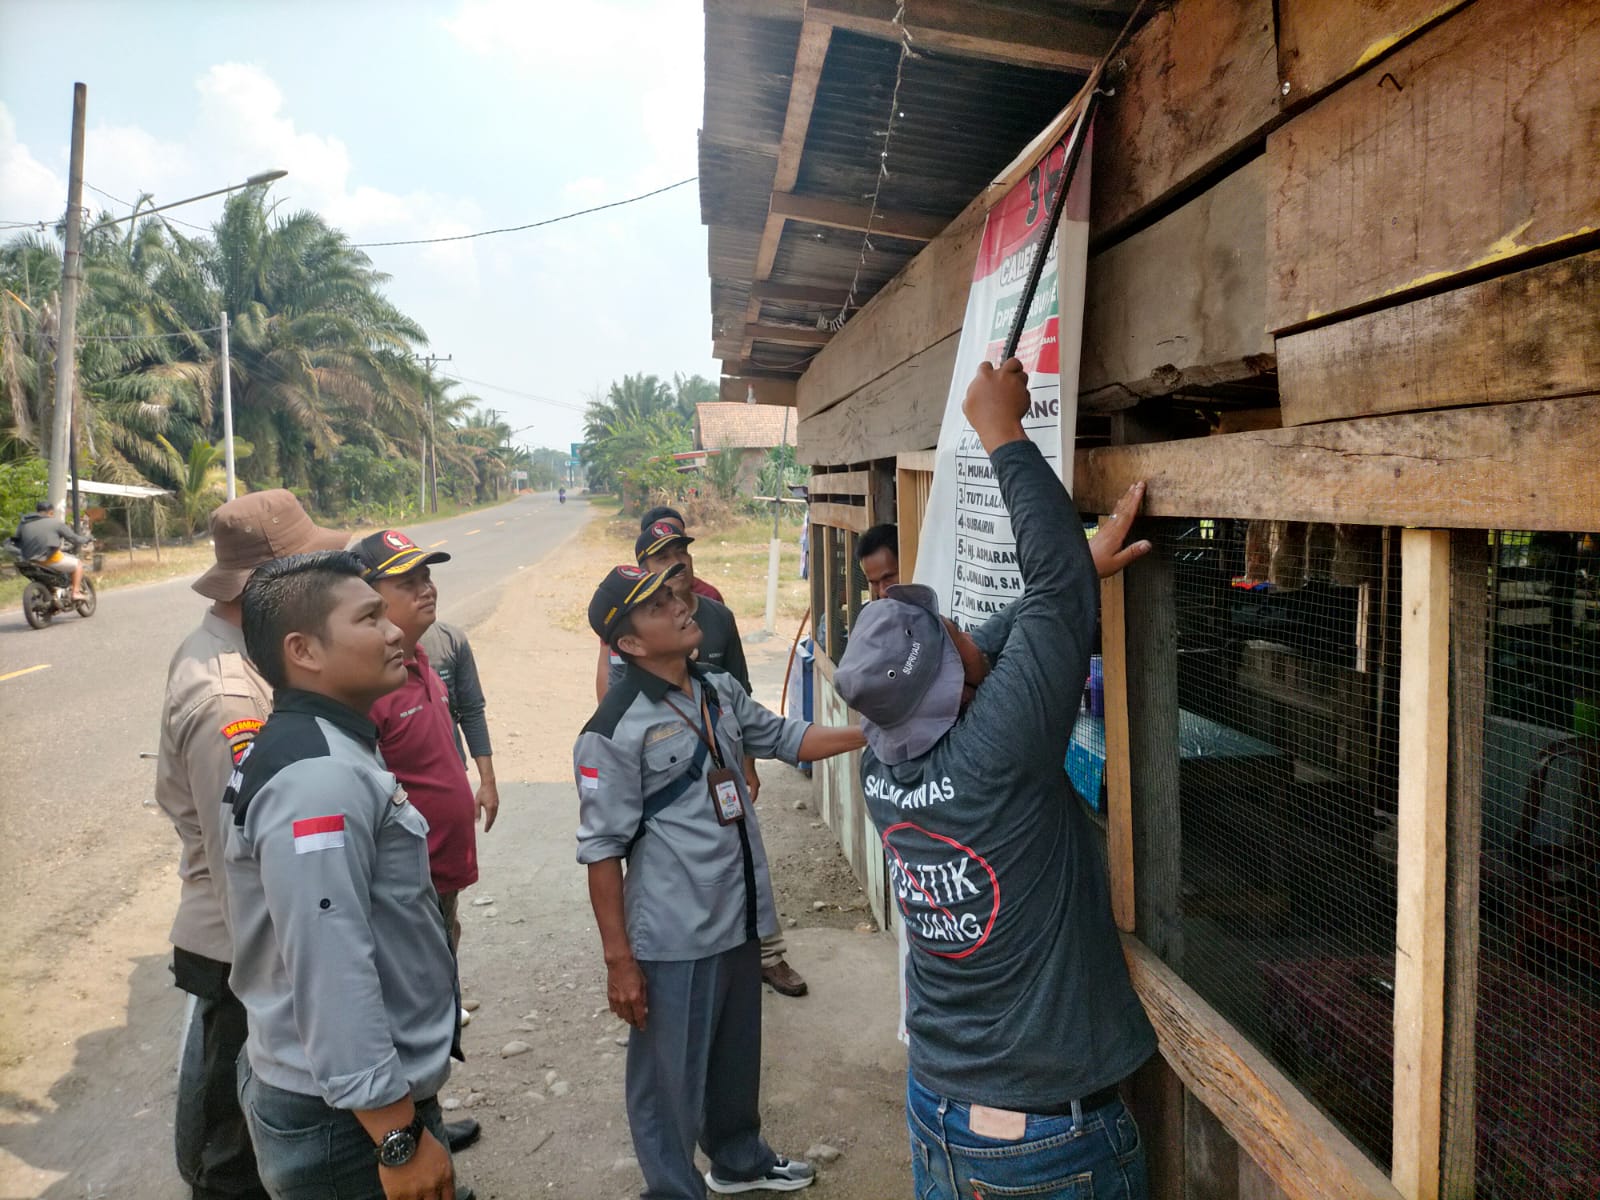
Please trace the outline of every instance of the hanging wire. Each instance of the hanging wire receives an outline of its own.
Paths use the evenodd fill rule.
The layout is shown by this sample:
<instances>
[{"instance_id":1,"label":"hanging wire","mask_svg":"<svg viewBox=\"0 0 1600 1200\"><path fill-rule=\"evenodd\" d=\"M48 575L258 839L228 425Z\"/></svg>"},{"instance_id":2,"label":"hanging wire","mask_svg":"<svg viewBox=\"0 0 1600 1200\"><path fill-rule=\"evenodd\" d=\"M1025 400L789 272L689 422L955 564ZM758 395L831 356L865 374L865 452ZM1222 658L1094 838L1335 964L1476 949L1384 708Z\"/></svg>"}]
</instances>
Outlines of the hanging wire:
<instances>
[{"instance_id":1,"label":"hanging wire","mask_svg":"<svg viewBox=\"0 0 1600 1200\"><path fill-rule=\"evenodd\" d=\"M352 248L367 248L435 244L475 239L492 235L530 230L562 222L586 215L632 204L679 188L696 181L699 176L692 176L667 185L627 198L521 225L490 229L467 234L431 238L351 243Z\"/></svg>"},{"instance_id":2,"label":"hanging wire","mask_svg":"<svg viewBox=\"0 0 1600 1200\"><path fill-rule=\"evenodd\" d=\"M857 291L863 270L867 267L867 254L873 250L872 232L877 216L883 182L890 177L888 167L889 153L896 122L900 115L899 100L907 59L920 57L913 48L912 39L905 23L906 0L900 0L891 23L899 31L901 43L887 124L882 134L883 143L870 204L866 230L863 235L859 256L845 300L839 312L826 323L829 331L836 332L842 328L856 304Z\"/></svg>"}]
</instances>

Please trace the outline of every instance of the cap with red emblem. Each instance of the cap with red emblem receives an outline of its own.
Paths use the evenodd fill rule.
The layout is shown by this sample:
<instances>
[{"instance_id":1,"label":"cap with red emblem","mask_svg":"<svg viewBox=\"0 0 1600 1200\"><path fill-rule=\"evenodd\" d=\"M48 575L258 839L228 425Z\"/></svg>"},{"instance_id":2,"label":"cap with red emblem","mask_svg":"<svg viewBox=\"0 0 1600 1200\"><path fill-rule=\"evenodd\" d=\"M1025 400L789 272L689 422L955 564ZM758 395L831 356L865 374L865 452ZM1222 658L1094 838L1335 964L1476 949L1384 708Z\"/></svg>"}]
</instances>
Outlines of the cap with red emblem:
<instances>
[{"instance_id":1,"label":"cap with red emblem","mask_svg":"<svg viewBox=\"0 0 1600 1200\"><path fill-rule=\"evenodd\" d=\"M667 521L659 521L652 524L639 535L635 545L636 558L641 564L649 557L659 553L674 544L688 545L696 539L684 533L683 529Z\"/></svg>"},{"instance_id":2,"label":"cap with red emblem","mask_svg":"<svg viewBox=\"0 0 1600 1200\"><path fill-rule=\"evenodd\" d=\"M361 563L364 569L363 578L369 583L404 575L420 566L450 560L451 554L439 551L429 552L417 546L410 537L398 530L385 530L365 537L350 547L350 551Z\"/></svg>"},{"instance_id":3,"label":"cap with red emblem","mask_svg":"<svg viewBox=\"0 0 1600 1200\"><path fill-rule=\"evenodd\" d=\"M589 623L597 636L608 643L617 626L627 615L654 595L665 582L683 571L683 564L675 564L664 572L651 573L638 566L622 565L613 568L598 586L588 608Z\"/></svg>"}]
</instances>

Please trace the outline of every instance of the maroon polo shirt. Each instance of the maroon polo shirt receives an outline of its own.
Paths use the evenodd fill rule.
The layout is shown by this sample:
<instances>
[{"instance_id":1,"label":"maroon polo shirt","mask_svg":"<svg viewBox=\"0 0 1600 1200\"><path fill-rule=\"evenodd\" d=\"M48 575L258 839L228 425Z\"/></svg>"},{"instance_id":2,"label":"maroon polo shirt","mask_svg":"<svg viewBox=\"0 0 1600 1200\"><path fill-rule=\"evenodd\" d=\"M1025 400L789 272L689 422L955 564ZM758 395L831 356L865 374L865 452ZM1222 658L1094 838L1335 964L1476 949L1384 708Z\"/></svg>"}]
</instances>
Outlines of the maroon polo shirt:
<instances>
[{"instance_id":1,"label":"maroon polo shirt","mask_svg":"<svg viewBox=\"0 0 1600 1200\"><path fill-rule=\"evenodd\" d=\"M445 686L419 645L413 660L406 662L406 681L400 688L374 703L369 716L379 729L379 748L386 766L404 786L414 807L425 817L429 825L428 844L431 873L435 888L442 896L472 886L478 879L475 837L475 798L456 746Z\"/></svg>"}]
</instances>

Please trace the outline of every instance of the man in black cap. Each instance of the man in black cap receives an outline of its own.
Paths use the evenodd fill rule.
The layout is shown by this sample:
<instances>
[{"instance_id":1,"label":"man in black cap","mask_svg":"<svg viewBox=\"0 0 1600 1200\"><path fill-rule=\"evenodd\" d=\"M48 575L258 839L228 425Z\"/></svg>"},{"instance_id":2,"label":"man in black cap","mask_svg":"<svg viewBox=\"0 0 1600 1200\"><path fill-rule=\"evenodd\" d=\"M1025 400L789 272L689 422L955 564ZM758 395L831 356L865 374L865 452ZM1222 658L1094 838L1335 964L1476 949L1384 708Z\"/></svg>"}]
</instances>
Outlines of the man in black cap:
<instances>
[{"instance_id":1,"label":"man in black cap","mask_svg":"<svg viewBox=\"0 0 1600 1200\"><path fill-rule=\"evenodd\" d=\"M363 567L363 578L386 601L386 618L400 629L406 681L372 705L369 716L379 732L379 746L387 766L405 787L413 805L426 819L430 872L454 954L460 948L459 895L478 880L475 820L478 805L457 749L447 690L418 641L436 619L438 594L429 567L451 560L448 552L423 550L404 532L390 529L357 540L349 549ZM447 1125L451 1151L460 1151L475 1142L482 1131L478 1121L469 1117Z\"/></svg>"},{"instance_id":2,"label":"man in black cap","mask_svg":"<svg viewBox=\"0 0 1600 1200\"><path fill-rule=\"evenodd\" d=\"M675 510L666 509L667 517L645 528L635 542L636 563L651 573L663 573L679 568L667 582L688 605L692 616L703 634L694 658L699 664L727 671L750 696L754 693L736 620L727 605L697 589L691 545L696 539L686 534L675 519ZM808 982L786 961L787 946L781 929L762 939L762 981L783 996L798 997L808 994ZM603 644L601 654L607 662L607 682L600 696L622 678L626 666L619 654ZM759 800L761 782L754 757L746 757L742 765L752 805Z\"/></svg>"},{"instance_id":3,"label":"man in black cap","mask_svg":"<svg viewBox=\"0 0 1600 1200\"><path fill-rule=\"evenodd\" d=\"M825 728L782 719L756 703L727 673L691 661L704 635L670 581L682 568L655 575L638 566L619 566L602 580L589 606L590 625L627 663L623 678L607 695L576 741L573 761L580 804L578 859L588 867L590 895L607 965L610 1009L633 1027L625 1068L628 1117L649 1200L703 1200L706 1188L718 1193L803 1189L815 1179L810 1166L777 1156L760 1135L759 1097L761 1009L760 937L777 929L765 850L740 764L746 755L805 762L860 748L865 742L859 730ZM694 1164L697 1140L712 1164L702 1179Z\"/></svg>"},{"instance_id":4,"label":"man in black cap","mask_svg":"<svg viewBox=\"0 0 1600 1200\"><path fill-rule=\"evenodd\" d=\"M1110 574L1149 549L1147 542L1121 548L1143 493L1136 484L1089 547L1073 502L1021 424L1030 404L1026 374L1014 358L998 369L983 363L963 408L990 458L1014 529L1024 595L969 638L941 619L930 588L898 585L861 610L835 677L838 694L861 715L868 742L861 769L868 809L883 841L909 944L906 1023L910 1039L907 1111L917 1200L962 1200L973 1195L1054 1193L1070 1179L1099 1199L1143 1200L1147 1184L1137 1130L1117 1088L1155 1049L1155 1036L1130 983L1110 909L1105 868L1087 815L1061 767L1088 667L1098 614L1097 574Z\"/></svg>"}]
</instances>

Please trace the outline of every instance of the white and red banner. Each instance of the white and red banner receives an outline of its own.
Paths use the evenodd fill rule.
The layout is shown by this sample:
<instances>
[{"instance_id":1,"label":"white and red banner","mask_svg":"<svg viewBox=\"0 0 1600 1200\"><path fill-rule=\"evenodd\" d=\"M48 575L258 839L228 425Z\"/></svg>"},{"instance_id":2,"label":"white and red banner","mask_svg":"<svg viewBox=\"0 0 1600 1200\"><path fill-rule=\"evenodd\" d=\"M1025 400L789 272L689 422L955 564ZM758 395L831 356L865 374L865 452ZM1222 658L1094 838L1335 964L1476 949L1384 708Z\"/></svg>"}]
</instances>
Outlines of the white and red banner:
<instances>
[{"instance_id":1,"label":"white and red banner","mask_svg":"<svg viewBox=\"0 0 1600 1200\"><path fill-rule=\"evenodd\" d=\"M965 629L979 624L1022 594L1013 532L986 454L960 409L966 391L981 361L998 362L1035 257L1043 251L1048 256L1016 350L1029 374L1032 407L1023 425L1070 490L1087 252L1092 126L1077 125L989 214L975 269L936 456L936 471L920 535L914 580L937 590L945 613ZM1052 245L1043 246L1049 203L1058 187L1074 137L1086 138Z\"/></svg>"}]
</instances>

